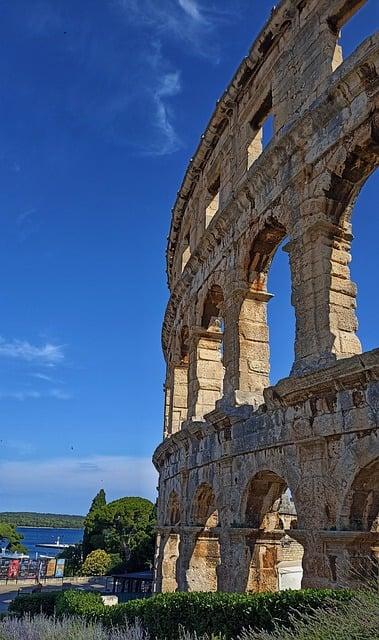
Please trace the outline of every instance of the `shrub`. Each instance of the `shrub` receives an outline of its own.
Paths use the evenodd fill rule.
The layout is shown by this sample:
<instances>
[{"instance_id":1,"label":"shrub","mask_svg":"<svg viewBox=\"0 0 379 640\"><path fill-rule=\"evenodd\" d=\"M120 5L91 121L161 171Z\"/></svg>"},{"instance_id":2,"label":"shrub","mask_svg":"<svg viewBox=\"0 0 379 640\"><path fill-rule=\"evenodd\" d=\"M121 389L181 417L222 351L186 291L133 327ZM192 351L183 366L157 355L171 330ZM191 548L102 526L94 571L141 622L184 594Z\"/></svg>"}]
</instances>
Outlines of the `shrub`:
<instances>
[{"instance_id":1,"label":"shrub","mask_svg":"<svg viewBox=\"0 0 379 640\"><path fill-rule=\"evenodd\" d=\"M289 613L291 609L296 618L321 607L326 607L331 601L342 602L353 595L348 591L318 590L303 590L277 593L247 594L215 593L178 593L160 594L144 600L136 600L117 607L112 607L104 618L115 625L121 625L126 622L133 623L137 618L153 637L173 639L178 637L178 631L181 626L198 635L221 635L227 638L236 638L244 628L264 629L271 632L276 624L286 625L290 624Z\"/></svg>"},{"instance_id":2,"label":"shrub","mask_svg":"<svg viewBox=\"0 0 379 640\"><path fill-rule=\"evenodd\" d=\"M46 591L46 592L31 594L23 594L16 597L11 603L9 607L10 612L23 615L26 614L34 615L38 614L53 615L55 611L57 599L61 592L58 591Z\"/></svg>"},{"instance_id":3,"label":"shrub","mask_svg":"<svg viewBox=\"0 0 379 640\"><path fill-rule=\"evenodd\" d=\"M59 592L55 605L57 616L78 616L87 620L99 620L109 627L124 627L140 621L142 626L153 638L170 640L178 638L180 626L199 637L204 634L234 638L240 635L243 629L261 630L269 633L274 631L276 625L289 628L302 616L310 615L318 609L338 605L352 598L352 592L345 590L302 590L255 594L211 593L174 593L160 594L147 599L136 600L110 607L104 606L99 593L76 591ZM40 598L46 594L35 594ZM35 610L25 610L35 614Z\"/></svg>"},{"instance_id":4,"label":"shrub","mask_svg":"<svg viewBox=\"0 0 379 640\"><path fill-rule=\"evenodd\" d=\"M98 549L91 552L86 558L82 566L81 571L81 575L92 576L101 576L105 575L108 571L112 564L112 557L105 551L101 549Z\"/></svg>"},{"instance_id":5,"label":"shrub","mask_svg":"<svg viewBox=\"0 0 379 640\"><path fill-rule=\"evenodd\" d=\"M72 619L68 618L58 619L54 619L39 615L33 618L27 617L22 618L8 617L0 622L0 639L3 640L149 640L148 636L138 625L121 630L108 630L98 623L94 622L83 621L78 618Z\"/></svg>"},{"instance_id":6,"label":"shrub","mask_svg":"<svg viewBox=\"0 0 379 640\"><path fill-rule=\"evenodd\" d=\"M379 615L379 592L362 591L355 594L353 598L347 603L340 603L340 607L330 607L316 611L311 614L304 614L300 619L294 620L291 629L284 629L277 626L272 633L258 632L251 630L246 630L242 632L240 640L368 640L379 640L379 629L378 625Z\"/></svg>"},{"instance_id":7,"label":"shrub","mask_svg":"<svg viewBox=\"0 0 379 640\"><path fill-rule=\"evenodd\" d=\"M105 607L102 601L101 595L97 592L81 591L68 590L59 593L56 602L56 614L59 616L69 615L70 616L79 616L88 620L95 619L99 619L104 616Z\"/></svg>"}]
</instances>

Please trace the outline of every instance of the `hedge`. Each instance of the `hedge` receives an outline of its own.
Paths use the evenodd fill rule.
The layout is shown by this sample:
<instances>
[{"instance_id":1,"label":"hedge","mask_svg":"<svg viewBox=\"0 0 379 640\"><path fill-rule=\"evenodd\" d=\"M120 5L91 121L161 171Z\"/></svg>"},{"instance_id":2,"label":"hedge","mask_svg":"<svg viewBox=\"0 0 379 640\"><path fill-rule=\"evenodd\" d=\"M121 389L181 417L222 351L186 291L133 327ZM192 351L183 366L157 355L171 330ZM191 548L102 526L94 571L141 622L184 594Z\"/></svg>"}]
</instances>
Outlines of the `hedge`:
<instances>
[{"instance_id":1,"label":"hedge","mask_svg":"<svg viewBox=\"0 0 379 640\"><path fill-rule=\"evenodd\" d=\"M11 606L11 611L32 614L42 611L49 615L55 612L59 616L79 616L87 620L97 620L108 626L123 626L134 623L137 618L153 638L170 640L178 638L178 630L180 626L199 635L221 635L227 638L236 638L244 628L260 629L271 632L276 624L289 626L289 614L296 617L350 599L353 593L346 590L308 590L253 594L215 593L198 592L161 594L141 600L136 600L110 607L104 606L99 593L76 591L55 592L54 606L47 607L42 602L45 597L51 598L51 593L17 597ZM39 598L41 605L35 604Z\"/></svg>"},{"instance_id":2,"label":"hedge","mask_svg":"<svg viewBox=\"0 0 379 640\"><path fill-rule=\"evenodd\" d=\"M57 599L62 593L58 591L45 591L47 592L38 593L22 594L16 597L11 603L8 610L13 613L20 614L29 613L30 615L34 615L42 613L49 616L55 613Z\"/></svg>"},{"instance_id":3,"label":"hedge","mask_svg":"<svg viewBox=\"0 0 379 640\"><path fill-rule=\"evenodd\" d=\"M85 618L86 620L101 619L104 615L105 607L99 592L83 591L68 590L60 592L56 602L56 616L79 616Z\"/></svg>"},{"instance_id":4,"label":"hedge","mask_svg":"<svg viewBox=\"0 0 379 640\"><path fill-rule=\"evenodd\" d=\"M108 608L102 620L107 624L121 626L139 619L151 636L160 640L177 638L179 626L183 626L187 631L202 635L220 635L226 638L236 638L244 628L250 628L272 631L275 624L289 625L289 613L299 616L317 609L352 597L351 592L327 590L303 590L272 593L251 594L217 593L176 593L162 594L143 600L135 600L128 603Z\"/></svg>"}]
</instances>

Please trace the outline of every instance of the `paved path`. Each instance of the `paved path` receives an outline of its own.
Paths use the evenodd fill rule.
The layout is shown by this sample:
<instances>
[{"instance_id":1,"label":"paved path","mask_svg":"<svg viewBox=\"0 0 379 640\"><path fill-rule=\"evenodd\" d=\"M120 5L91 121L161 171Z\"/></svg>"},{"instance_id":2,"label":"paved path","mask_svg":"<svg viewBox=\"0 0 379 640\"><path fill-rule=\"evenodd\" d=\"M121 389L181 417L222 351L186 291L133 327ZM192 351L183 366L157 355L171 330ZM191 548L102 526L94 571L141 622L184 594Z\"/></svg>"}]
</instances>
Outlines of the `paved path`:
<instances>
[{"instance_id":1,"label":"paved path","mask_svg":"<svg viewBox=\"0 0 379 640\"><path fill-rule=\"evenodd\" d=\"M6 612L10 603L18 594L20 585L13 583L0 585L0 613ZM76 584L72 584L72 588L76 590L82 590L95 589L101 592L105 590L105 580L101 578L88 578L87 582ZM63 587L56 585L44 585L42 591L44 592L48 591L61 590ZM33 588L36 587L34 583L26 587L22 585L22 593L31 593ZM65 581L64 585L66 589L71 583Z\"/></svg>"}]
</instances>

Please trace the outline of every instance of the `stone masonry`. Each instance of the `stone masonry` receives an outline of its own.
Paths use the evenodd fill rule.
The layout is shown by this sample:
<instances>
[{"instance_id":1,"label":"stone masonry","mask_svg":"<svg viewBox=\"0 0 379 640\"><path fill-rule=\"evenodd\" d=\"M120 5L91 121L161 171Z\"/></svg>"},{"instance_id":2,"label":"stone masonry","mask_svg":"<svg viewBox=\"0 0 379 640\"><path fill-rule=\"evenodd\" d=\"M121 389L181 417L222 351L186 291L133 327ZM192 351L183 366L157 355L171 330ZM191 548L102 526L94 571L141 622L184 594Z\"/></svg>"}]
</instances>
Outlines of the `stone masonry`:
<instances>
[{"instance_id":1,"label":"stone masonry","mask_svg":"<svg viewBox=\"0 0 379 640\"><path fill-rule=\"evenodd\" d=\"M352 210L362 187L379 162L379 34L372 34L344 61L338 33L366 0L281 0L218 103L187 170L174 207L167 251L167 268L170 297L163 324L163 348L167 364L164 439L153 455L159 475L158 529L155 575L156 591L190 590L257 591L278 588L279 566L284 562L303 563L303 586L322 587L355 580L356 569L379 555L379 444L377 418L379 399L379 350L363 353L357 336L356 289L349 272ZM269 381L268 276L273 255L284 239L291 269L293 306L296 318L295 357L290 375L272 387ZM270 115L275 125L271 141L263 149L262 132Z\"/></svg>"}]
</instances>

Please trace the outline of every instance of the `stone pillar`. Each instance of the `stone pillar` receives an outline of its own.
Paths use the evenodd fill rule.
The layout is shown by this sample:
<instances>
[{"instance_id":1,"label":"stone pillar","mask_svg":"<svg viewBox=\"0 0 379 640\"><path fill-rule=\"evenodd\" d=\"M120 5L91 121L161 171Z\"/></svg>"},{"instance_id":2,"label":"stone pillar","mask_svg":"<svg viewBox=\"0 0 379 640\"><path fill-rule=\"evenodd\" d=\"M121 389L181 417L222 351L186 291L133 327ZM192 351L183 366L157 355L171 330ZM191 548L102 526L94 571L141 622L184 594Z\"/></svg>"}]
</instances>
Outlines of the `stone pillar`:
<instances>
[{"instance_id":1,"label":"stone pillar","mask_svg":"<svg viewBox=\"0 0 379 640\"><path fill-rule=\"evenodd\" d=\"M269 386L269 336L267 318L267 303L273 295L263 291L257 291L252 288L247 291L238 291L228 298L223 307L225 322L224 355L225 372L224 385L224 394L230 402L238 404L248 404L257 406L263 402L263 390Z\"/></svg>"},{"instance_id":2,"label":"stone pillar","mask_svg":"<svg viewBox=\"0 0 379 640\"><path fill-rule=\"evenodd\" d=\"M155 543L154 562L154 569L153 592L156 593L161 592L162 574L162 536L160 531L158 531L156 537Z\"/></svg>"},{"instance_id":3,"label":"stone pillar","mask_svg":"<svg viewBox=\"0 0 379 640\"><path fill-rule=\"evenodd\" d=\"M299 375L333 363L338 359L361 353L361 345L356 335L357 321L355 312L356 304L356 286L351 282L349 269L351 236L350 230L335 226L322 219L306 230L303 236L292 241L285 247L290 256L292 279L292 303L295 309L296 321L295 362L291 373Z\"/></svg>"},{"instance_id":4,"label":"stone pillar","mask_svg":"<svg viewBox=\"0 0 379 640\"><path fill-rule=\"evenodd\" d=\"M222 349L223 335L222 330L213 326L207 330L201 327L193 327L190 333L189 374L188 382L189 386L188 407L188 418L195 420L203 420L206 414L214 410L216 401L221 398L224 373L224 369L222 361Z\"/></svg>"},{"instance_id":5,"label":"stone pillar","mask_svg":"<svg viewBox=\"0 0 379 640\"><path fill-rule=\"evenodd\" d=\"M303 571L302 588L334 588L335 584L332 579L331 570L326 551L326 546L320 531L314 530L291 530L291 537L303 546L304 552L302 563Z\"/></svg>"},{"instance_id":6,"label":"stone pillar","mask_svg":"<svg viewBox=\"0 0 379 640\"><path fill-rule=\"evenodd\" d=\"M246 543L246 532L239 529L228 528L223 530L220 534L220 552L221 560L218 572L219 591L230 592L238 592L242 593L246 591L247 580L249 570L250 554L249 549Z\"/></svg>"},{"instance_id":7,"label":"stone pillar","mask_svg":"<svg viewBox=\"0 0 379 640\"><path fill-rule=\"evenodd\" d=\"M220 561L220 546L218 533L214 529L201 531L197 534L193 548L193 552L189 560L189 564L186 574L188 591L218 591L218 577Z\"/></svg>"},{"instance_id":8,"label":"stone pillar","mask_svg":"<svg viewBox=\"0 0 379 640\"><path fill-rule=\"evenodd\" d=\"M178 586L177 579L177 563L179 555L179 535L176 533L170 533L161 538L162 551L160 555L161 557L161 569L160 592L172 592L176 591Z\"/></svg>"},{"instance_id":9,"label":"stone pillar","mask_svg":"<svg viewBox=\"0 0 379 640\"><path fill-rule=\"evenodd\" d=\"M167 380L164 386L164 438L167 438L171 433L170 415L171 393L170 385Z\"/></svg>"},{"instance_id":10,"label":"stone pillar","mask_svg":"<svg viewBox=\"0 0 379 640\"><path fill-rule=\"evenodd\" d=\"M179 555L177 563L177 568L176 572L178 588L179 591L189 591L187 574L190 564L196 542L196 538L198 534L197 530L193 531L181 530L180 534L179 549Z\"/></svg>"},{"instance_id":11,"label":"stone pillar","mask_svg":"<svg viewBox=\"0 0 379 640\"><path fill-rule=\"evenodd\" d=\"M175 433L181 429L182 424L187 418L188 386L188 364L175 365L172 370L171 381L170 417L170 433Z\"/></svg>"}]
</instances>

